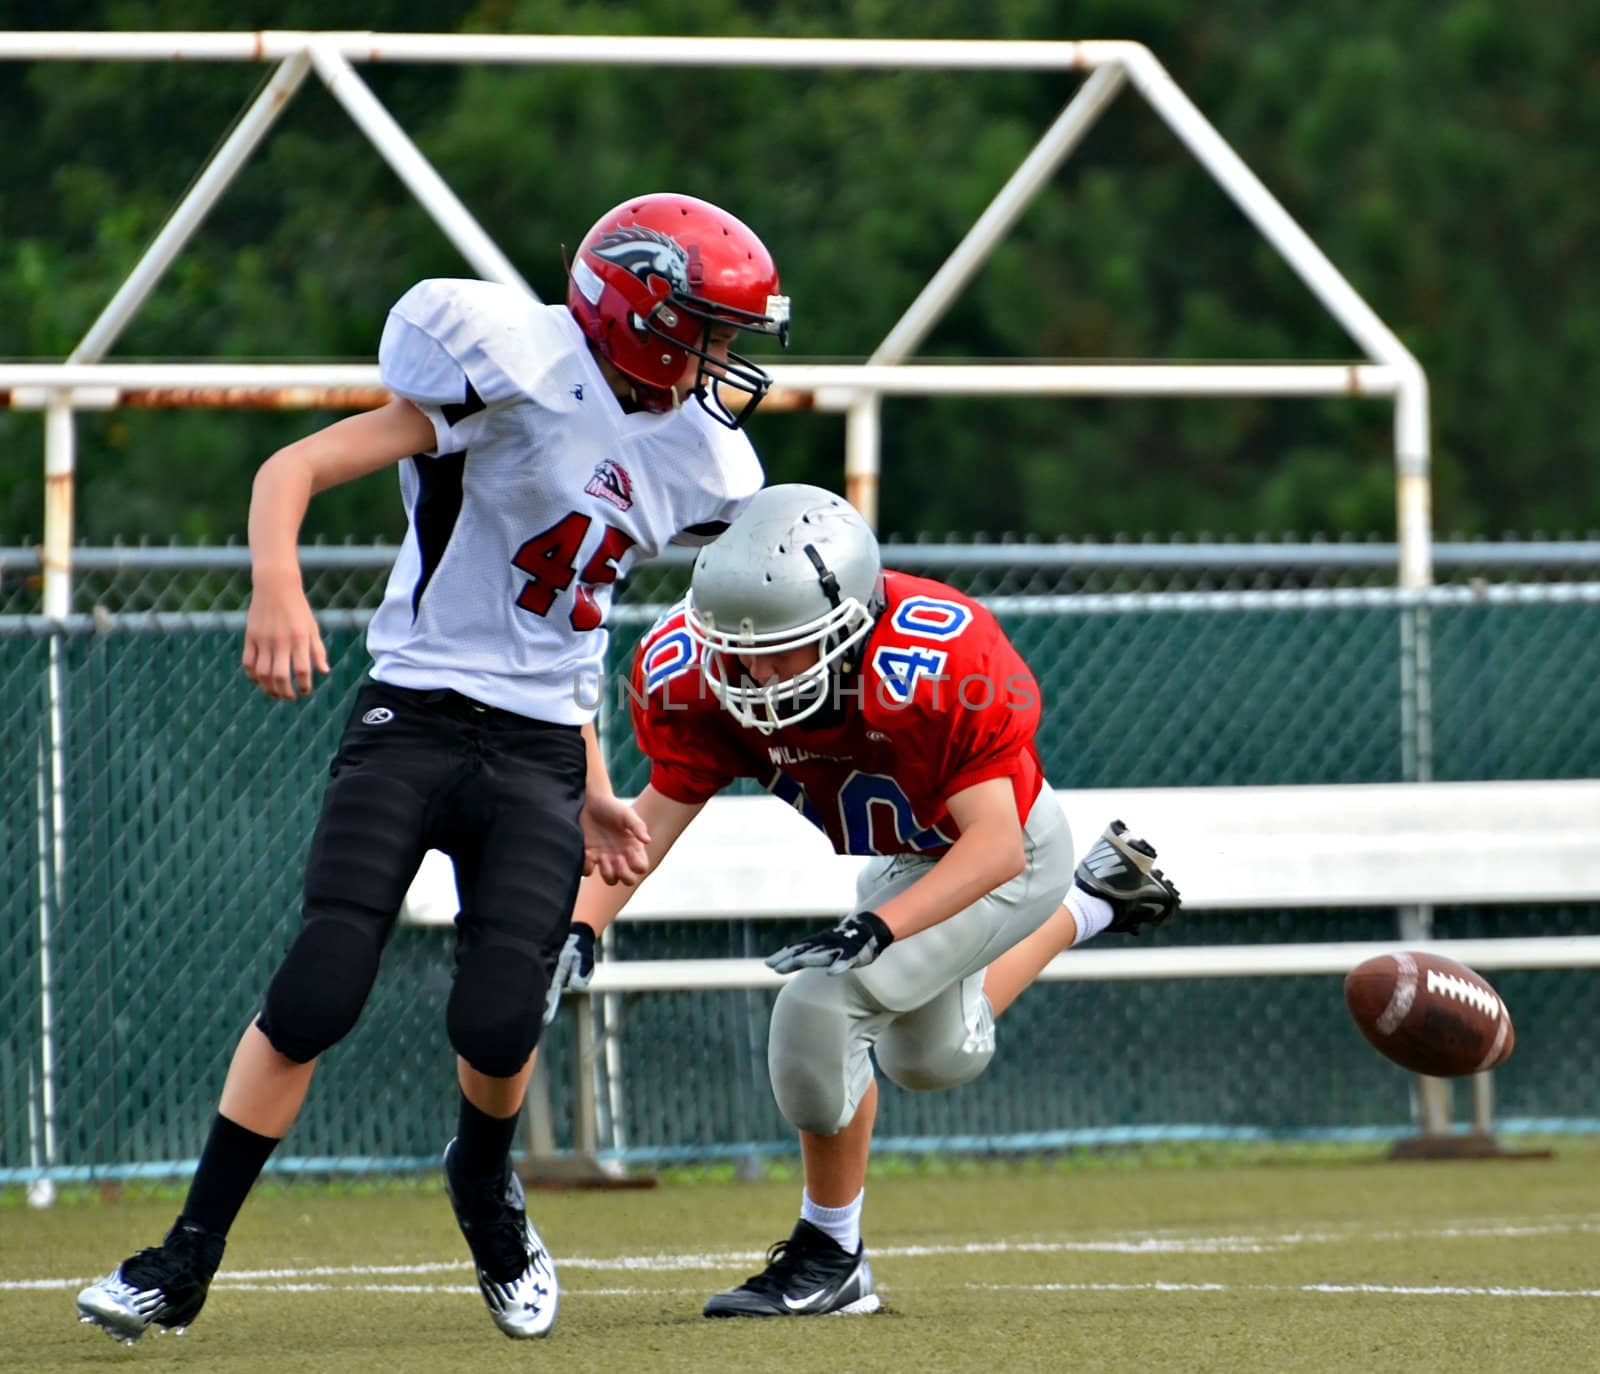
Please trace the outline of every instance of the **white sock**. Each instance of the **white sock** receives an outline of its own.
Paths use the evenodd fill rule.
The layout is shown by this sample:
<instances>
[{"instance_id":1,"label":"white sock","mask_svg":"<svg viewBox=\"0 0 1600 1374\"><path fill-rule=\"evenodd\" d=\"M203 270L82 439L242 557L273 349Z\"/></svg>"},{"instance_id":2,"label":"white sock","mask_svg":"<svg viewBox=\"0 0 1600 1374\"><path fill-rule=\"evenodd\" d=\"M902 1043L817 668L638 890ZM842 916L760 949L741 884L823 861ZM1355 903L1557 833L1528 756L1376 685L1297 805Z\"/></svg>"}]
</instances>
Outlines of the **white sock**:
<instances>
[{"instance_id":1,"label":"white sock","mask_svg":"<svg viewBox=\"0 0 1600 1374\"><path fill-rule=\"evenodd\" d=\"M854 1255L861 1246L860 1220L864 1198L864 1188L848 1205L834 1208L823 1207L815 1203L807 1193L803 1193L801 1218L831 1237L849 1254Z\"/></svg>"},{"instance_id":2,"label":"white sock","mask_svg":"<svg viewBox=\"0 0 1600 1374\"><path fill-rule=\"evenodd\" d=\"M1078 932L1072 946L1080 945L1103 931L1114 918L1114 911L1110 903L1104 899L1086 891L1074 883L1068 890L1063 902L1074 916Z\"/></svg>"}]
</instances>

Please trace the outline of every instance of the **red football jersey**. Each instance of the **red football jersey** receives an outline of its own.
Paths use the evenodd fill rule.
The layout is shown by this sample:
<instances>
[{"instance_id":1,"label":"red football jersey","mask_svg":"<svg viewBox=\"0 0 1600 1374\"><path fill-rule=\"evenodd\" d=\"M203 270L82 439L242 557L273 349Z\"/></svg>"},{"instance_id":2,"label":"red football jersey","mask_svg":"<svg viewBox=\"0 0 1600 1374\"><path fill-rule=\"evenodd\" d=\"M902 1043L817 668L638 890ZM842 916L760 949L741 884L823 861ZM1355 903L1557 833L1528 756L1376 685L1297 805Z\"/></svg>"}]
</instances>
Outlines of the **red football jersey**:
<instances>
[{"instance_id":1,"label":"red football jersey","mask_svg":"<svg viewBox=\"0 0 1600 1374\"><path fill-rule=\"evenodd\" d=\"M636 738L652 764L651 785L666 797L689 804L704 802L738 778L754 778L822 828L840 854L942 853L960 835L945 800L966 788L998 776L1011 779L1020 822L1025 822L1044 781L1035 742L1041 703L1039 685L990 612L971 599L939 582L891 572L886 574L887 605L860 652L860 670L840 693L844 708L765 734L740 726L709 691L680 605L663 617L642 640L633 663L631 707Z\"/></svg>"}]
</instances>

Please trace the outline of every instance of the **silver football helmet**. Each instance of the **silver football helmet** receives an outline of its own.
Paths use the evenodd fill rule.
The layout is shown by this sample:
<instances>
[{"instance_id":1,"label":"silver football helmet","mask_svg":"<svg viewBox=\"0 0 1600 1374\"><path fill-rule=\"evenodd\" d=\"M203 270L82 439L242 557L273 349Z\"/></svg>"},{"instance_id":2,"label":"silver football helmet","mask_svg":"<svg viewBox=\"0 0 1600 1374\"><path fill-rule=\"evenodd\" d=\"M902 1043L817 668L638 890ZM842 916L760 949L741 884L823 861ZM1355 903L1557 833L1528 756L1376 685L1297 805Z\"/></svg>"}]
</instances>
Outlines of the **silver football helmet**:
<instances>
[{"instance_id":1,"label":"silver football helmet","mask_svg":"<svg viewBox=\"0 0 1600 1374\"><path fill-rule=\"evenodd\" d=\"M789 484L763 488L731 526L697 556L687 600L686 626L702 650L702 669L710 690L741 725L767 734L812 716L836 693L829 690L850 662L851 652L866 638L883 606L883 576L878 541L864 518L844 498L816 486ZM817 645L817 662L797 674L762 685L745 672L738 658L785 653Z\"/></svg>"}]
</instances>

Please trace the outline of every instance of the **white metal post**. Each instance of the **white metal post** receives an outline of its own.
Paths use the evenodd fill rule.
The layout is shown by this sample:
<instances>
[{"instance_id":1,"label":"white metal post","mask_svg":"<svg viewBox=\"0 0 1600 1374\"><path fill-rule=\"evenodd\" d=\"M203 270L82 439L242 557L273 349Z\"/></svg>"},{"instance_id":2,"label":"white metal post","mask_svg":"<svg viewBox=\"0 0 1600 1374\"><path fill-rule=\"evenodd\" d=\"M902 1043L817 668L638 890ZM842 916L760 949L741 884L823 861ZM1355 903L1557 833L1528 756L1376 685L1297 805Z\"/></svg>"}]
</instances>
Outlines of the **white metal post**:
<instances>
[{"instance_id":1,"label":"white metal post","mask_svg":"<svg viewBox=\"0 0 1600 1374\"><path fill-rule=\"evenodd\" d=\"M1432 585L1429 399L1426 378L1419 366L1403 367L1395 404L1397 539L1399 554L1398 583L1403 590L1421 591ZM1400 611L1402 774L1408 781L1432 781L1431 611L1419 603ZM1453 1090L1448 1081L1420 1076L1414 1079L1414 1098L1424 1136L1446 1136L1453 1117ZM1425 941L1433 936L1433 909L1417 904L1400 909L1398 927L1401 938L1409 942ZM1485 1135L1492 1110L1491 1074L1473 1076L1474 1117Z\"/></svg>"},{"instance_id":2,"label":"white metal post","mask_svg":"<svg viewBox=\"0 0 1600 1374\"><path fill-rule=\"evenodd\" d=\"M46 751L49 765L40 769L41 813L49 818L48 850L41 853L41 878L48 876L48 890L41 880L39 923L39 963L41 1034L40 1063L40 1097L45 1168L53 1168L56 1162L54 1006L53 1001L53 937L61 907L66 863L65 834L65 750L66 682L62 637L58 632L49 637L47 673ZM53 391L45 407L45 536L41 556L44 572L43 609L46 616L60 621L71 611L75 437L74 417L67 395ZM40 1191L35 1200L45 1204L53 1198L53 1188Z\"/></svg>"},{"instance_id":3,"label":"white metal post","mask_svg":"<svg viewBox=\"0 0 1600 1374\"><path fill-rule=\"evenodd\" d=\"M68 363L93 362L102 358L267 133L301 84L310 68L308 55L299 52L282 63L219 148L105 308L67 359Z\"/></svg>"},{"instance_id":4,"label":"white metal post","mask_svg":"<svg viewBox=\"0 0 1600 1374\"><path fill-rule=\"evenodd\" d=\"M1381 362L1417 364L1411 354L1191 101L1156 58L1140 44L1117 44L1130 78L1163 119L1326 308L1373 359Z\"/></svg>"},{"instance_id":5,"label":"white metal post","mask_svg":"<svg viewBox=\"0 0 1600 1374\"><path fill-rule=\"evenodd\" d=\"M349 64L332 45L320 43L310 48L311 60L326 86L472 267L487 279L516 287L537 299L536 294Z\"/></svg>"},{"instance_id":6,"label":"white metal post","mask_svg":"<svg viewBox=\"0 0 1600 1374\"><path fill-rule=\"evenodd\" d=\"M1398 583L1403 590L1420 591L1432 585L1429 397L1425 374L1414 364L1398 367L1399 381L1395 395L1396 497L1397 541L1399 554ZM1410 781L1432 780L1431 687L1431 640L1428 608L1418 605L1401 611L1401 689L1402 775ZM1425 921L1417 936L1430 933L1431 923Z\"/></svg>"},{"instance_id":7,"label":"white metal post","mask_svg":"<svg viewBox=\"0 0 1600 1374\"><path fill-rule=\"evenodd\" d=\"M59 620L69 614L71 607L71 568L74 518L75 432L73 414L68 397L58 391L49 394L45 407L44 426L45 456L45 493L44 540L41 552L43 568L43 614Z\"/></svg>"},{"instance_id":8,"label":"white metal post","mask_svg":"<svg viewBox=\"0 0 1600 1374\"><path fill-rule=\"evenodd\" d=\"M875 529L878 522L878 505L880 458L880 398L875 392L859 396L847 409L845 423L845 496Z\"/></svg>"},{"instance_id":9,"label":"white metal post","mask_svg":"<svg viewBox=\"0 0 1600 1374\"><path fill-rule=\"evenodd\" d=\"M1121 89L1126 79L1121 67L1109 66L1094 70L1051 126L869 358L869 364L898 363L914 352L1040 190L1050 180Z\"/></svg>"},{"instance_id":10,"label":"white metal post","mask_svg":"<svg viewBox=\"0 0 1600 1374\"><path fill-rule=\"evenodd\" d=\"M51 818L52 790L50 782L53 761L44 737L38 743L35 787L38 903L37 917L40 1045L38 1063L29 1062L29 1127L30 1165L41 1173L29 1186L28 1199L33 1206L49 1206L55 1199L55 1186L49 1171L56 1163L54 1080L55 1051L51 946L55 890Z\"/></svg>"},{"instance_id":11,"label":"white metal post","mask_svg":"<svg viewBox=\"0 0 1600 1374\"><path fill-rule=\"evenodd\" d=\"M604 1118L602 1137L611 1151L626 1150L629 1131L622 1056L621 1034L624 1005L621 996L608 995L600 998L602 1064L605 1073ZM616 927L614 923L599 936L600 947L608 958L614 954Z\"/></svg>"},{"instance_id":12,"label":"white metal post","mask_svg":"<svg viewBox=\"0 0 1600 1374\"><path fill-rule=\"evenodd\" d=\"M1431 512L1431 433L1429 389L1425 373L1413 362L1399 365L1400 380L1396 391L1395 436L1397 466L1397 540L1400 554L1399 585L1410 589L1432 586Z\"/></svg>"}]
</instances>

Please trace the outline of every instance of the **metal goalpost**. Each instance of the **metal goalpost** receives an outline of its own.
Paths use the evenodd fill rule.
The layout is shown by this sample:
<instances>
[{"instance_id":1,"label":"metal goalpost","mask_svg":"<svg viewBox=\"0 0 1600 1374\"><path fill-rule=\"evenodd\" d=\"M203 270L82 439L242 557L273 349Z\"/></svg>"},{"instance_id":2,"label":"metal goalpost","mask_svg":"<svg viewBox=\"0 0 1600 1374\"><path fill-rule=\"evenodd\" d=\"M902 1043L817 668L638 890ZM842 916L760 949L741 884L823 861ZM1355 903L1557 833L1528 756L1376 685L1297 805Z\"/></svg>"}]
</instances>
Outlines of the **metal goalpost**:
<instances>
[{"instance_id":1,"label":"metal goalpost","mask_svg":"<svg viewBox=\"0 0 1600 1374\"><path fill-rule=\"evenodd\" d=\"M1039 71L1088 74L1079 89L864 364L774 367L778 386L805 405L845 414L847 491L869 518L875 514L879 473L879 403L889 395L1389 396L1394 400L1399 586L1423 587L1431 581L1428 390L1423 368L1141 43L1118 41L782 39L286 32L108 33L0 32L0 61L213 61L275 64L274 74L212 157L110 301L67 357L57 362L0 365L0 398L12 406L46 413L45 615L67 614L71 566L72 413L127 404L229 404L267 395L277 405L343 405L381 398L375 366L107 363L106 353L311 72L315 73L474 269L487 279L531 289L361 78L354 64L365 62ZM1028 205L1126 85L1143 97L1365 353L1361 360L1329 364L915 364L907 361Z\"/></svg>"}]
</instances>

